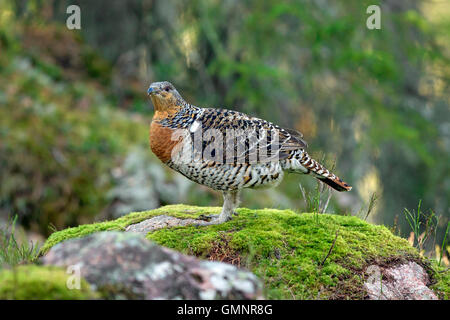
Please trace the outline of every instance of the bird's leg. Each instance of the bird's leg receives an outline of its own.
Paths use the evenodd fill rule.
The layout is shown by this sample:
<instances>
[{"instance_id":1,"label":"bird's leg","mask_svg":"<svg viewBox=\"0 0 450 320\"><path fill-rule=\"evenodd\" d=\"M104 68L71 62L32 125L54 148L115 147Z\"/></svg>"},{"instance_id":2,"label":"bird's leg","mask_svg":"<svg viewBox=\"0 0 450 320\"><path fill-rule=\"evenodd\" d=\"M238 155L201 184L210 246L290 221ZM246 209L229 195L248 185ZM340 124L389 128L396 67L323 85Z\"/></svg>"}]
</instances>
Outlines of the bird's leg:
<instances>
[{"instance_id":1,"label":"bird's leg","mask_svg":"<svg viewBox=\"0 0 450 320\"><path fill-rule=\"evenodd\" d=\"M240 190L233 190L235 191L230 191L232 192L233 202L233 215L237 216L239 215L236 211L236 210L239 206L240 202Z\"/></svg>"},{"instance_id":2,"label":"bird's leg","mask_svg":"<svg viewBox=\"0 0 450 320\"><path fill-rule=\"evenodd\" d=\"M222 210L219 216L213 219L213 220L217 220L217 223L223 223L227 221L231 220L233 213L234 209L235 199L234 192L232 191L224 191L223 194L224 201L223 205Z\"/></svg>"},{"instance_id":3,"label":"bird's leg","mask_svg":"<svg viewBox=\"0 0 450 320\"><path fill-rule=\"evenodd\" d=\"M223 191L223 195L224 201L221 213L217 216L211 216L211 221L201 224L203 225L216 224L220 224L228 221L231 220L233 214L236 214L234 210L238 206L239 202L239 191L235 190L236 191Z\"/></svg>"}]
</instances>

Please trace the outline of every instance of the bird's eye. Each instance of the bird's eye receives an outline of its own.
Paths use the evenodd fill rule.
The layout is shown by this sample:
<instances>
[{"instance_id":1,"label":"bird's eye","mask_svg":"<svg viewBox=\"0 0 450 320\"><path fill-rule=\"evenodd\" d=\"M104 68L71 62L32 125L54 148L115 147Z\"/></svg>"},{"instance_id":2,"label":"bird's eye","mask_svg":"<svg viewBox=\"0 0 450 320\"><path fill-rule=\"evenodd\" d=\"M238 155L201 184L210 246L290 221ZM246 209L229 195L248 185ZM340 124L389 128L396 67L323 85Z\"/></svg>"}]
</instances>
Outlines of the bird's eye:
<instances>
[{"instance_id":1,"label":"bird's eye","mask_svg":"<svg viewBox=\"0 0 450 320\"><path fill-rule=\"evenodd\" d=\"M171 91L170 90L170 87L168 86L163 89L167 92Z\"/></svg>"}]
</instances>

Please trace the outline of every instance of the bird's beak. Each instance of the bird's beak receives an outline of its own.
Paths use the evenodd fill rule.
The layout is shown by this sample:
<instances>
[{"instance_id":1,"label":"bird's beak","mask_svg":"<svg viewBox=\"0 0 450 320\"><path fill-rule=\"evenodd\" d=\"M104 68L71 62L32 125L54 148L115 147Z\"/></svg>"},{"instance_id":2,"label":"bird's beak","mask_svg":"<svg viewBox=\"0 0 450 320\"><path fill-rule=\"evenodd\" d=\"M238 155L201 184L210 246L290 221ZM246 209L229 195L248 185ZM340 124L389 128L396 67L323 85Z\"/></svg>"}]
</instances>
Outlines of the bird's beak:
<instances>
[{"instance_id":1,"label":"bird's beak","mask_svg":"<svg viewBox=\"0 0 450 320\"><path fill-rule=\"evenodd\" d=\"M156 91L151 87L149 87L147 91L147 95L149 96L154 92Z\"/></svg>"}]
</instances>

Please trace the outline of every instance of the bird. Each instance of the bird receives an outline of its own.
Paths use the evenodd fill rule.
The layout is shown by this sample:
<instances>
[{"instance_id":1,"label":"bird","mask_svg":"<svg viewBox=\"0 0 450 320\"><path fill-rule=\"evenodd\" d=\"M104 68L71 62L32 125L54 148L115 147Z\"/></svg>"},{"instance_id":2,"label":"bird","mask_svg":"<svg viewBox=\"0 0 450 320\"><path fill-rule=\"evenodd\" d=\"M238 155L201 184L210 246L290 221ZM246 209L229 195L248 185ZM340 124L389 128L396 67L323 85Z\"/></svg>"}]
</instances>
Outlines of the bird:
<instances>
[{"instance_id":1,"label":"bird","mask_svg":"<svg viewBox=\"0 0 450 320\"><path fill-rule=\"evenodd\" d=\"M307 144L302 133L296 130L283 128L271 122L236 111L222 108L205 108L197 107L186 102L174 86L168 81L152 82L147 91L154 107L154 112L149 131L150 149L165 165L197 183L222 192L224 201L220 214L209 218L208 224L220 224L231 220L239 205L241 190L248 188L266 188L278 186L286 172L309 174L338 191L349 191L353 188L306 153Z\"/></svg>"}]
</instances>

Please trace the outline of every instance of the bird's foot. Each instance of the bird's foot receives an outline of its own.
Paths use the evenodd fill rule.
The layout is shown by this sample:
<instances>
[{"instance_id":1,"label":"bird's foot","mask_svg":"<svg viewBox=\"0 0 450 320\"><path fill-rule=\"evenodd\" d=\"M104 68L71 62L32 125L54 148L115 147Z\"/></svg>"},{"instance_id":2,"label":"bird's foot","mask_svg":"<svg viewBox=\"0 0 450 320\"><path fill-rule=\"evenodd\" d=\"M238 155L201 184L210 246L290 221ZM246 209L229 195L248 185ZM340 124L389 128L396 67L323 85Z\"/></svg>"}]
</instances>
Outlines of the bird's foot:
<instances>
[{"instance_id":1,"label":"bird's foot","mask_svg":"<svg viewBox=\"0 0 450 320\"><path fill-rule=\"evenodd\" d=\"M201 215L197 218L200 220L205 220L198 223L197 226L216 225L224 223L231 220L232 219L231 216L225 215L219 214L221 215Z\"/></svg>"},{"instance_id":2,"label":"bird's foot","mask_svg":"<svg viewBox=\"0 0 450 320\"><path fill-rule=\"evenodd\" d=\"M218 215L211 215L213 214L209 215L202 214L198 216L199 221L200 220L204 220L209 221L215 218L216 217L218 217Z\"/></svg>"}]
</instances>

